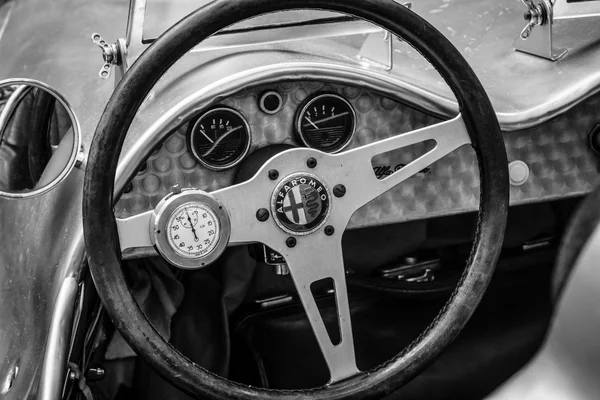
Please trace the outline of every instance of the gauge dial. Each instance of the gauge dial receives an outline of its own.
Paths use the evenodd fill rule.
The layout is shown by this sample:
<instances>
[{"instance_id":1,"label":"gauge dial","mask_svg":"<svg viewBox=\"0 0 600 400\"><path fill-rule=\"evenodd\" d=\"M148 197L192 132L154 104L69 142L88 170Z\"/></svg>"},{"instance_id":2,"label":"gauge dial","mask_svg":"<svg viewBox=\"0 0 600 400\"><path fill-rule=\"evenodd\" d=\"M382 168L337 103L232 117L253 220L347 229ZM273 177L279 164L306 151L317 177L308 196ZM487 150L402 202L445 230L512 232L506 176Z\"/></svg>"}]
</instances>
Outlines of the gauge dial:
<instances>
[{"instance_id":1,"label":"gauge dial","mask_svg":"<svg viewBox=\"0 0 600 400\"><path fill-rule=\"evenodd\" d=\"M334 94L321 94L308 99L300 109L296 118L296 130L301 140L306 146L331 153L339 152L349 144L354 134L356 122L356 115L354 110L349 102L341 96Z\"/></svg>"},{"instance_id":2,"label":"gauge dial","mask_svg":"<svg viewBox=\"0 0 600 400\"><path fill-rule=\"evenodd\" d=\"M192 128L190 134L190 147L193 154L200 163L213 170L223 170L233 167L247 155L251 142L249 125L240 113L232 109L224 107L220 107L209 111L201 116L195 123L191 124Z\"/></svg>"},{"instance_id":3,"label":"gauge dial","mask_svg":"<svg viewBox=\"0 0 600 400\"><path fill-rule=\"evenodd\" d=\"M168 220L167 231L168 242L176 254L188 258L197 258L202 257L210 253L216 246L218 241L220 227L217 217L211 208L201 203L186 203L175 209Z\"/></svg>"}]
</instances>

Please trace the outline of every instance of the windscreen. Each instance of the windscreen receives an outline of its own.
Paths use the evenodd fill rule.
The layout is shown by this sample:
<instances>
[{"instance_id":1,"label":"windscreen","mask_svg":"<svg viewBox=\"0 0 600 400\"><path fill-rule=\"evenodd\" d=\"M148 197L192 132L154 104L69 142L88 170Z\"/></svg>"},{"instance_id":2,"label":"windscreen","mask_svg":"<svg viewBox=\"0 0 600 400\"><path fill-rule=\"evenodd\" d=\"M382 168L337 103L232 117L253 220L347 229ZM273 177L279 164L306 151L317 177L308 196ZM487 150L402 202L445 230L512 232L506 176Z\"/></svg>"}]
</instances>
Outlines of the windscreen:
<instances>
[{"instance_id":1,"label":"windscreen","mask_svg":"<svg viewBox=\"0 0 600 400\"><path fill-rule=\"evenodd\" d=\"M156 38L181 19L193 11L211 2L213 0L148 0L144 25L144 41L150 41ZM345 16L341 14L329 12L313 10L296 10L270 14L254 18L240 23L227 29L230 30L242 30L266 28L294 24L326 22Z\"/></svg>"}]
</instances>

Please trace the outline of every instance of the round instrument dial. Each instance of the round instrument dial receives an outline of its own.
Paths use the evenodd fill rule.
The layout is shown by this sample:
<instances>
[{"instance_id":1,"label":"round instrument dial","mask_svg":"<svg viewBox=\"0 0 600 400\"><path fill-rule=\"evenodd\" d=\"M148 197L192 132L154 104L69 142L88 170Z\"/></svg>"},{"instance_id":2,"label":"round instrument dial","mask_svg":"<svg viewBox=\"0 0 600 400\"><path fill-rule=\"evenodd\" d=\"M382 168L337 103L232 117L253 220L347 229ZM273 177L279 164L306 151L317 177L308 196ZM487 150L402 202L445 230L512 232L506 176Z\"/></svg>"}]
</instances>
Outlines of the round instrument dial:
<instances>
[{"instance_id":1,"label":"round instrument dial","mask_svg":"<svg viewBox=\"0 0 600 400\"><path fill-rule=\"evenodd\" d=\"M232 109L224 107L220 107L211 110L201 116L195 123L191 124L190 141L190 148L196 159L203 165L214 170L223 170L233 167L243 159L249 151L251 142L249 125L243 116L238 112Z\"/></svg>"},{"instance_id":2,"label":"round instrument dial","mask_svg":"<svg viewBox=\"0 0 600 400\"><path fill-rule=\"evenodd\" d=\"M201 203L187 203L178 207L173 211L168 220L167 232L168 243L177 255L188 258L198 258L203 257L213 251L217 244L220 231L219 220L211 208Z\"/></svg>"},{"instance_id":3,"label":"round instrument dial","mask_svg":"<svg viewBox=\"0 0 600 400\"><path fill-rule=\"evenodd\" d=\"M336 94L320 94L308 99L300 109L296 118L296 130L301 140L306 146L330 153L335 153L340 151L350 143L354 133L356 125L356 114L351 104L344 98Z\"/></svg>"}]
</instances>

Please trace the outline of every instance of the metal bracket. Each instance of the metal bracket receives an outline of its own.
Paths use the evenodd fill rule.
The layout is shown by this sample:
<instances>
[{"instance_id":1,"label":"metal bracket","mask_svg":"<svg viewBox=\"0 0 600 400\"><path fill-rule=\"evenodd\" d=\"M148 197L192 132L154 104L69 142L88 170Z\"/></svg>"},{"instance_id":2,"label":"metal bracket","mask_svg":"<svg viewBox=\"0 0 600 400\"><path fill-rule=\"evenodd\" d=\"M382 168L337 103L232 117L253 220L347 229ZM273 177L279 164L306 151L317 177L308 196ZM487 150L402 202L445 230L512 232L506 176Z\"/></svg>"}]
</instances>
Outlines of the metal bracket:
<instances>
[{"instance_id":1,"label":"metal bracket","mask_svg":"<svg viewBox=\"0 0 600 400\"><path fill-rule=\"evenodd\" d=\"M385 31L376 32L369 34L365 42L361 48L358 57L361 60L388 71L393 69L394 37L390 32L383 30ZM408 2L403 4L406 8L411 9L413 4Z\"/></svg>"},{"instance_id":2,"label":"metal bracket","mask_svg":"<svg viewBox=\"0 0 600 400\"><path fill-rule=\"evenodd\" d=\"M110 77L112 66L116 66L115 87L122 78L128 67L126 59L127 47L124 39L119 39L113 44L109 44L103 39L101 35L97 33L93 33L91 37L92 42L100 47L104 63L99 72L100 78L105 80Z\"/></svg>"},{"instance_id":3,"label":"metal bracket","mask_svg":"<svg viewBox=\"0 0 600 400\"><path fill-rule=\"evenodd\" d=\"M567 49L563 48L555 48L553 42L553 25L554 21L563 20L568 20L593 17L600 17L600 0L543 0L537 5L531 0L521 0L529 8L523 17L529 22L514 43L514 48L519 51L545 58L554 61L558 60L567 53Z\"/></svg>"},{"instance_id":4,"label":"metal bracket","mask_svg":"<svg viewBox=\"0 0 600 400\"><path fill-rule=\"evenodd\" d=\"M528 7L528 11L523 16L528 23L514 42L513 45L516 50L554 61L558 60L567 53L567 49L563 48L555 48L553 42L553 23L554 19L553 10L553 4L551 0L543 0L537 5L531 0L521 0Z\"/></svg>"}]
</instances>

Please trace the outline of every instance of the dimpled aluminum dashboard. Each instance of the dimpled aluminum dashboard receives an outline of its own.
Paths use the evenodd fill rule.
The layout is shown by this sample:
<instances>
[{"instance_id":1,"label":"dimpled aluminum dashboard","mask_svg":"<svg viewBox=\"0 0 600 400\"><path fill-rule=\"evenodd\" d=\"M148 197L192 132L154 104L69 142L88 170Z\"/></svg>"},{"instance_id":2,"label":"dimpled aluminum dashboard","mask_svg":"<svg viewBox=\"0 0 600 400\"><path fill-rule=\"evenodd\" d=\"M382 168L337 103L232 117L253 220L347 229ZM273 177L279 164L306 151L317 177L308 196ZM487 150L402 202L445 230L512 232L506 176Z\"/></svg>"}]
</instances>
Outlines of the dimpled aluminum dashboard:
<instances>
[{"instance_id":1,"label":"dimpled aluminum dashboard","mask_svg":"<svg viewBox=\"0 0 600 400\"><path fill-rule=\"evenodd\" d=\"M354 137L348 149L357 147L439 122L440 120L399 102L366 89L312 81L296 81L245 89L217 103L236 109L244 115L251 129L252 143L249 157L258 149L269 145L282 144L300 145L294 133L294 119L298 108L307 97L316 93L330 92L339 94L348 99L356 111L357 125ZM589 131L599 122L600 96L595 96L576 106L562 115L534 128L504 134L509 162L520 160L529 165L530 177L522 186L511 186L511 205L545 201L579 195L589 192L597 176L597 158L588 146L587 137ZM430 170L414 176L358 210L350 222L350 228L378 225L476 211L479 203L479 173L474 150L469 146L464 146L431 166ZM174 184L211 191L233 184L239 166L223 172L209 170L197 163L189 150L187 137L188 123L174 133L150 156L115 207L116 217L124 218L154 209ZM374 166L394 167L411 161L424 152L428 142L381 156L374 161ZM283 108L276 115L268 115L260 111L258 105L259 95L268 90L276 90L283 96ZM264 193L266 205L271 193Z\"/></svg>"}]
</instances>

